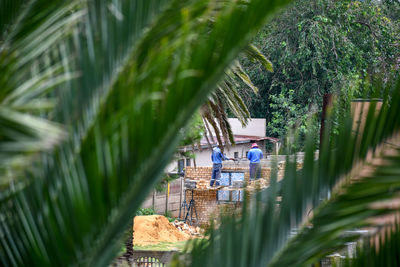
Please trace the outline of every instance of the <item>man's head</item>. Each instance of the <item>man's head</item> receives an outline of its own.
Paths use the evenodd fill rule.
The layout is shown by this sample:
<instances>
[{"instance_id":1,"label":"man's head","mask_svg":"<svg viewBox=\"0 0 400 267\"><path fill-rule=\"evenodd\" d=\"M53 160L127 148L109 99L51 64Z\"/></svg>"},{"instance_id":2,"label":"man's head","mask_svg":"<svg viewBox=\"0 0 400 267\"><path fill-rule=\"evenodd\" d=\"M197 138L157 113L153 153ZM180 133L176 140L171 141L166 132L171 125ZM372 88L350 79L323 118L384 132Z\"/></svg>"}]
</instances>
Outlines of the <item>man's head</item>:
<instances>
[{"instance_id":1,"label":"man's head","mask_svg":"<svg viewBox=\"0 0 400 267\"><path fill-rule=\"evenodd\" d=\"M258 148L258 147L257 143L253 143L251 146L251 148Z\"/></svg>"}]
</instances>

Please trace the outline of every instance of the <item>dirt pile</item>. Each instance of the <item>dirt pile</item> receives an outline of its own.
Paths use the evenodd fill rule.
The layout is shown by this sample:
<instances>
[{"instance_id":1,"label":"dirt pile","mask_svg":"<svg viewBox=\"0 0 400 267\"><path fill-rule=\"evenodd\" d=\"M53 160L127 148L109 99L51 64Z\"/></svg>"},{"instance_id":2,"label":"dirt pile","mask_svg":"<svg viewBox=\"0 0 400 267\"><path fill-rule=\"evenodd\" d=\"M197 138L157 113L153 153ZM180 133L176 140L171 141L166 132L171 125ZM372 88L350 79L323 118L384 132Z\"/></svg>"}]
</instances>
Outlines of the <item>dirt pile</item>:
<instances>
[{"instance_id":1,"label":"dirt pile","mask_svg":"<svg viewBox=\"0 0 400 267\"><path fill-rule=\"evenodd\" d=\"M167 218L161 215L151 215L149 216L136 216L134 219L134 237L133 244L136 245L143 246L156 244L162 242L171 242L182 241L190 239L190 235L187 234L178 230L174 225L169 222Z\"/></svg>"}]
</instances>

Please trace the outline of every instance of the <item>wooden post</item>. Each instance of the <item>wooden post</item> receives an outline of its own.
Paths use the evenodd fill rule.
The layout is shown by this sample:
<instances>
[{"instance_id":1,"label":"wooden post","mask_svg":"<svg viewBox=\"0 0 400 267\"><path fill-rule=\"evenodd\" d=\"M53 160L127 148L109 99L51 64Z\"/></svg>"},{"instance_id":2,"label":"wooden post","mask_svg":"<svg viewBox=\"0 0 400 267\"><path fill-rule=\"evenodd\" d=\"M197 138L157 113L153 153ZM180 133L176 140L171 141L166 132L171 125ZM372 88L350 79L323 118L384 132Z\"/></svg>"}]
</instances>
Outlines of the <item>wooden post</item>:
<instances>
[{"instance_id":1,"label":"wooden post","mask_svg":"<svg viewBox=\"0 0 400 267\"><path fill-rule=\"evenodd\" d=\"M152 209L155 210L155 194L156 194L155 190L153 190L152 199Z\"/></svg>"},{"instance_id":2,"label":"wooden post","mask_svg":"<svg viewBox=\"0 0 400 267\"><path fill-rule=\"evenodd\" d=\"M164 214L166 215L168 211L168 205L169 191L170 185L168 182L167 187L166 197L165 206L165 212Z\"/></svg>"},{"instance_id":3,"label":"wooden post","mask_svg":"<svg viewBox=\"0 0 400 267\"><path fill-rule=\"evenodd\" d=\"M181 218L181 214L182 200L183 183L183 179L181 176L180 178L180 193L179 208L179 219Z\"/></svg>"}]
</instances>

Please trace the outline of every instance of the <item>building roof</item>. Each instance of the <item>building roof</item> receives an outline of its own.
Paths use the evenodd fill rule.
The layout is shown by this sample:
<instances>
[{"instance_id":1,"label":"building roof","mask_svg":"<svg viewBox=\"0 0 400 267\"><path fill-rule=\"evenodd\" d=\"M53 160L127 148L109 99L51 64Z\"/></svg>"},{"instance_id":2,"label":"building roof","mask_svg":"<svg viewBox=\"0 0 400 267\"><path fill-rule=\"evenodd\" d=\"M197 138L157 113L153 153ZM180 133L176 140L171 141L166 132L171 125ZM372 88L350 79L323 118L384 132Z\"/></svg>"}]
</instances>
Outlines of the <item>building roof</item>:
<instances>
[{"instance_id":1,"label":"building roof","mask_svg":"<svg viewBox=\"0 0 400 267\"><path fill-rule=\"evenodd\" d=\"M263 136L265 137L259 136L241 135L234 135L235 144L236 143L242 143L255 142L264 140L268 140L274 143L279 142L279 139L277 138L269 137Z\"/></svg>"},{"instance_id":2,"label":"building roof","mask_svg":"<svg viewBox=\"0 0 400 267\"><path fill-rule=\"evenodd\" d=\"M243 144L256 142L265 140L269 140L271 142L275 143L280 141L278 138L258 136L242 135L234 135L234 140L236 144ZM201 148L205 149L209 148L209 145L205 137L203 137L200 142ZM213 136L214 142L212 140L209 136L208 138L209 140L211 145L213 146L218 144L216 136ZM192 150L192 146L187 146L185 150ZM194 149L198 149L198 145L194 145ZM223 143L225 143L224 141L223 139Z\"/></svg>"},{"instance_id":3,"label":"building roof","mask_svg":"<svg viewBox=\"0 0 400 267\"><path fill-rule=\"evenodd\" d=\"M264 136L266 131L266 119L253 118L249 119L246 125L244 127L238 119L234 118L228 118L229 122L233 134L234 140L236 144L241 144L252 143L267 140L274 143L280 142L279 138L268 137ZM209 143L213 146L218 144L215 132L211 129L212 138L208 137ZM209 144L204 136L200 142L201 149L205 149L209 148ZM192 146L187 146L181 149L184 150L192 150ZM226 142L221 135L221 137L224 144L231 142ZM198 149L198 144L194 144L194 149Z\"/></svg>"}]
</instances>

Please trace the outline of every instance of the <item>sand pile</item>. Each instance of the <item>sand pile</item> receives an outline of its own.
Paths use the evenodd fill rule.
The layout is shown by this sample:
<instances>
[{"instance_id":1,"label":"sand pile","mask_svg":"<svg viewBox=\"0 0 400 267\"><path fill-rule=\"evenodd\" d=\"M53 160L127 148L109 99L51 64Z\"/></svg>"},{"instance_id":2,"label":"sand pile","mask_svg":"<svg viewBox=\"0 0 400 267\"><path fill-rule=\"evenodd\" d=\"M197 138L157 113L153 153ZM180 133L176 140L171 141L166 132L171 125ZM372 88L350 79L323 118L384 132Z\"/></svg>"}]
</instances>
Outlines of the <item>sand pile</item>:
<instances>
[{"instance_id":1,"label":"sand pile","mask_svg":"<svg viewBox=\"0 0 400 267\"><path fill-rule=\"evenodd\" d=\"M161 215L151 215L149 216L136 216L134 219L134 237L133 244L141 246L156 244L162 242L171 242L182 241L190 239L190 235L179 231L174 225L169 222L167 218Z\"/></svg>"}]
</instances>

